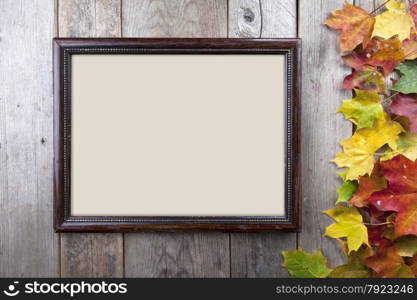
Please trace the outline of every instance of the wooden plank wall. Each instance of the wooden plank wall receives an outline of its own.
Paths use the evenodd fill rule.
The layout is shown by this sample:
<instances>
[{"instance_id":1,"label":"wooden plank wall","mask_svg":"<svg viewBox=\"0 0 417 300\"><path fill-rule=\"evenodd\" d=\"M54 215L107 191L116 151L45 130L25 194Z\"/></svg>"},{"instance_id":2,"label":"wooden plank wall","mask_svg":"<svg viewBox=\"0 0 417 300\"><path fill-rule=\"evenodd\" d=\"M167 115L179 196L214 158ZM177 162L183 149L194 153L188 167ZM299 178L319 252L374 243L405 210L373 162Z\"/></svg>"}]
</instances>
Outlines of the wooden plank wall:
<instances>
[{"instance_id":1,"label":"wooden plank wall","mask_svg":"<svg viewBox=\"0 0 417 300\"><path fill-rule=\"evenodd\" d=\"M1 0L0 8L0 276L129 277L283 277L288 275L281 265L281 251L301 247L307 250L322 249L333 265L341 262L343 258L337 244L323 236L324 228L330 221L319 212L333 205L338 181L334 174L335 168L329 162L339 147L337 141L350 135L351 127L334 113L343 98L350 94L340 90L342 78L349 70L341 66L335 34L321 25L330 11L342 7L344 0L64 0L47 1ZM303 233L236 234L216 233L191 233L79 234L54 234L52 228L52 95L51 40L53 36L66 37L298 37L303 39L302 78L302 161ZM382 0L355 0L371 11Z\"/></svg>"}]
</instances>

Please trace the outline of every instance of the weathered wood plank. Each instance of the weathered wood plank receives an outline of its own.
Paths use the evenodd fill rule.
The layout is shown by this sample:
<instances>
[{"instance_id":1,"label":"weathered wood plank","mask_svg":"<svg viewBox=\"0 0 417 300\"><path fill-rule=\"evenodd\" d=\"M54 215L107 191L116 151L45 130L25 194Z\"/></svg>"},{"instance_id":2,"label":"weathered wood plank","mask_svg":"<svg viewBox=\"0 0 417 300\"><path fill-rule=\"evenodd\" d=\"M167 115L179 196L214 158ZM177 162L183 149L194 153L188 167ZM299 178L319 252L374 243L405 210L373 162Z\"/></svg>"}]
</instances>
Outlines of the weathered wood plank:
<instances>
[{"instance_id":1,"label":"weathered wood plank","mask_svg":"<svg viewBox=\"0 0 417 300\"><path fill-rule=\"evenodd\" d=\"M345 259L337 241L323 236L326 226L331 223L330 219L323 215L321 211L334 207L336 196L336 191L340 183L335 173L337 168L330 162L336 152L340 151L339 140L349 137L353 131L349 122L344 121L342 115L334 113L341 104L341 100L349 97L352 93L341 89L343 78L351 71L347 68L343 67L339 52L338 35L322 24L332 10L343 8L344 0L321 1L299 0L299 36L303 39L302 106L302 175L303 202L302 213L303 224L298 243L300 248L310 251L321 249L333 265L340 263Z\"/></svg>"},{"instance_id":2,"label":"weathered wood plank","mask_svg":"<svg viewBox=\"0 0 417 300\"><path fill-rule=\"evenodd\" d=\"M58 236L53 233L52 166L52 90L51 39L54 34L54 1L28 1L5 0L0 2L0 177L0 277L19 277L58 276Z\"/></svg>"},{"instance_id":3,"label":"weathered wood plank","mask_svg":"<svg viewBox=\"0 0 417 300\"><path fill-rule=\"evenodd\" d=\"M123 2L123 37L227 37L227 0L178 0L174 1L162 0L147 0L137 1L127 0Z\"/></svg>"},{"instance_id":4,"label":"weathered wood plank","mask_svg":"<svg viewBox=\"0 0 417 300\"><path fill-rule=\"evenodd\" d=\"M61 234L61 276L66 277L122 277L124 265L123 262L123 234Z\"/></svg>"},{"instance_id":5,"label":"weathered wood plank","mask_svg":"<svg viewBox=\"0 0 417 300\"><path fill-rule=\"evenodd\" d=\"M123 234L75 234L61 234L61 276L66 277L123 277ZM117 37L121 35L121 0L60 0L58 14L59 26L58 30L61 37Z\"/></svg>"},{"instance_id":6,"label":"weathered wood plank","mask_svg":"<svg viewBox=\"0 0 417 300\"><path fill-rule=\"evenodd\" d=\"M279 1L273 0L229 0L229 38L255 37L270 38L277 37L284 38L297 37L297 0L283 0Z\"/></svg>"},{"instance_id":7,"label":"weathered wood plank","mask_svg":"<svg viewBox=\"0 0 417 300\"><path fill-rule=\"evenodd\" d=\"M155 278L192 277L229 277L229 243L228 234L204 233L160 233L156 234L142 233L137 234L129 234L125 236L126 277L151 277Z\"/></svg>"},{"instance_id":8,"label":"weathered wood plank","mask_svg":"<svg viewBox=\"0 0 417 300\"><path fill-rule=\"evenodd\" d=\"M229 257L229 235L218 233L140 233L125 235L125 272L127 277L229 277L230 262ZM155 1L146 0L142 1L123 0L123 36L128 37L227 37L227 1L221 0L199 1L201 0Z\"/></svg>"},{"instance_id":9,"label":"weathered wood plank","mask_svg":"<svg viewBox=\"0 0 417 300\"><path fill-rule=\"evenodd\" d=\"M120 37L121 33L121 0L59 0L59 10L58 14L59 26L59 37Z\"/></svg>"},{"instance_id":10,"label":"weathered wood plank","mask_svg":"<svg viewBox=\"0 0 417 300\"><path fill-rule=\"evenodd\" d=\"M369 12L370 12L375 8L374 3L376 1L372 0L354 0L354 4L361 7ZM381 4L385 1L383 0Z\"/></svg>"},{"instance_id":11,"label":"weathered wood plank","mask_svg":"<svg viewBox=\"0 0 417 300\"><path fill-rule=\"evenodd\" d=\"M229 0L229 37L274 37L278 38L291 37L296 37L297 33L297 6L296 0L286 0L282 1L266 0ZM281 266L282 262L281 251L296 248L296 234L292 233L272 233L264 234L231 234L231 277L285 277L289 275Z\"/></svg>"}]
</instances>

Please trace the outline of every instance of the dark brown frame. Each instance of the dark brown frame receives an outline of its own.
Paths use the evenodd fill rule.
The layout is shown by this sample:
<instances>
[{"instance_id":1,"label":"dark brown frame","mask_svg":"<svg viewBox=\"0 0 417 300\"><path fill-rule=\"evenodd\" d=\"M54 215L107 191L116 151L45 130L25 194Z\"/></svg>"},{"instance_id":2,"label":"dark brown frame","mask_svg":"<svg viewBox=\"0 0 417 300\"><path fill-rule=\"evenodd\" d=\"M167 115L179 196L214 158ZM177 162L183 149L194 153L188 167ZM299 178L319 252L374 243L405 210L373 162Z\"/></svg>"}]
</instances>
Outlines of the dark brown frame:
<instances>
[{"instance_id":1,"label":"dark brown frame","mask_svg":"<svg viewBox=\"0 0 417 300\"><path fill-rule=\"evenodd\" d=\"M297 39L186 39L110 38L100 38L96 39L84 38L58 38L53 40L54 94L54 227L57 232L123 232L146 231L216 231L231 232L286 231L300 231L300 190L299 167L300 113L300 75L301 41ZM147 217L134 216L118 217L76 217L70 215L71 197L71 62L72 54L149 54L282 54L286 56L287 104L286 120L287 124L286 177L286 213L285 217Z\"/></svg>"}]
</instances>

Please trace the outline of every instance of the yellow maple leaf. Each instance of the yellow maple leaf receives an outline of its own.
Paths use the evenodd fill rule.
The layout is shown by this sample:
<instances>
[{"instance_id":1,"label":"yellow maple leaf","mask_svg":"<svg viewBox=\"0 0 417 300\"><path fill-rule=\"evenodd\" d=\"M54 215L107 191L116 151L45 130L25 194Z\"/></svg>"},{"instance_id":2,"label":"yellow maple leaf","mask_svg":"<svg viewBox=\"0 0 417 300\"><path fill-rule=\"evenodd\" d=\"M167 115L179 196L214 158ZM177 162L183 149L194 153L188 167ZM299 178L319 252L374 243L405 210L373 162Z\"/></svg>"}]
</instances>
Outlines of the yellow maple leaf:
<instances>
[{"instance_id":1,"label":"yellow maple leaf","mask_svg":"<svg viewBox=\"0 0 417 300\"><path fill-rule=\"evenodd\" d=\"M343 113L346 119L351 121L356 124L358 129L364 128L371 127L377 118L378 119L384 117L383 107L381 105L379 96L377 92L371 92L355 89L356 96L352 99L348 99L344 100L342 105L337 112Z\"/></svg>"},{"instance_id":2,"label":"yellow maple leaf","mask_svg":"<svg viewBox=\"0 0 417 300\"><path fill-rule=\"evenodd\" d=\"M335 220L336 223L329 225L326 229L325 235L334 238L339 238L346 237L347 239L348 253L358 250L363 244L369 245L367 228L363 223L363 219L357 208L353 207L337 206L336 208L323 212Z\"/></svg>"},{"instance_id":3,"label":"yellow maple leaf","mask_svg":"<svg viewBox=\"0 0 417 300\"><path fill-rule=\"evenodd\" d=\"M374 123L372 127L357 130L351 138L341 141L344 152L337 153L334 161L339 168L345 167L349 168L345 178L348 180L357 180L361 176L371 173L373 169L375 160L374 155L376 151L386 144L387 144L393 149L397 149L397 139L399 134L404 131L404 130L400 124L391 120L386 113L383 118L377 119Z\"/></svg>"},{"instance_id":4,"label":"yellow maple leaf","mask_svg":"<svg viewBox=\"0 0 417 300\"><path fill-rule=\"evenodd\" d=\"M404 156L413 161L417 160L417 134L413 134L407 133L405 134L400 136L398 139L397 143L396 148L391 148L393 149L387 151L383 157L381 157L382 162L383 161L391 159L396 156L400 154L404 155Z\"/></svg>"},{"instance_id":5,"label":"yellow maple leaf","mask_svg":"<svg viewBox=\"0 0 417 300\"><path fill-rule=\"evenodd\" d=\"M406 7L405 3L394 1L392 0L386 4L387 10L383 13L375 17L375 23L372 35L372 37L377 36L383 38L388 39L397 34L401 42L402 41L410 37L411 30L414 26L413 20L410 14L406 13Z\"/></svg>"}]
</instances>

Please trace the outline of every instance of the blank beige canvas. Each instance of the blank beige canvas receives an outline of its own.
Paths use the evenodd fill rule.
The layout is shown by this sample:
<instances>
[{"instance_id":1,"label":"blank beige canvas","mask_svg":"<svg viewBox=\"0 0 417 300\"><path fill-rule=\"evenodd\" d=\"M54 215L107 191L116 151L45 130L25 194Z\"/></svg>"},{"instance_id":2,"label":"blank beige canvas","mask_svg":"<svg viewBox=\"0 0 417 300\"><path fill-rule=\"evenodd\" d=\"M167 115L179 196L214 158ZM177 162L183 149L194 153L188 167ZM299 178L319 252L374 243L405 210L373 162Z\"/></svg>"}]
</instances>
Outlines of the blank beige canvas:
<instances>
[{"instance_id":1,"label":"blank beige canvas","mask_svg":"<svg viewBox=\"0 0 417 300\"><path fill-rule=\"evenodd\" d=\"M72 64L72 216L94 215L159 216L283 216L285 209L285 61L283 55L73 55Z\"/></svg>"}]
</instances>

